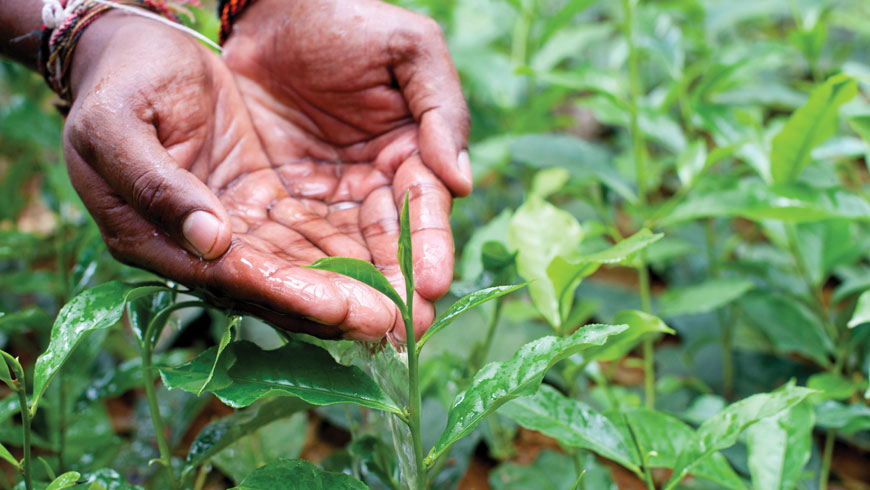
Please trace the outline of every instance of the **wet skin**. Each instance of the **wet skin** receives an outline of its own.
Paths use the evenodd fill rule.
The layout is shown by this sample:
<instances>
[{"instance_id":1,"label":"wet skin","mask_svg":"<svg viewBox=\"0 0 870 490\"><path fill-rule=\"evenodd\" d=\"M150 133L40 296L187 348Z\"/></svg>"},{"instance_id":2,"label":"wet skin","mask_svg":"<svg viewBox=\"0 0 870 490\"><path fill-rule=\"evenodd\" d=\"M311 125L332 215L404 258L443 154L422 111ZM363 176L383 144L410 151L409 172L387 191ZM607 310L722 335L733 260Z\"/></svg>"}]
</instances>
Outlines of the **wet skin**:
<instances>
[{"instance_id":1,"label":"wet skin","mask_svg":"<svg viewBox=\"0 0 870 490\"><path fill-rule=\"evenodd\" d=\"M415 296L415 328L421 333L435 314L430 302L445 293L452 275L453 248L449 228L450 192L430 168L443 173L447 164L422 160L434 150L419 143L426 140L426 118L420 126L412 113L416 103L403 104L396 96L399 70L372 65L367 69L390 74L385 86L380 82L344 92L304 88L301 93L274 88L298 84L297 78L276 85L255 83L260 74L234 57L245 43L227 44L227 61L237 72L236 78L216 55L180 33L146 20L111 12L86 30L75 55L72 76L75 99L64 133L64 146L71 180L97 222L113 255L122 261L144 267L189 286L206 289L279 326L324 337L376 340L393 331L400 340L404 332L397 310L385 297L356 281L334 274L301 267L330 254L372 260L397 286L402 282L396 260L397 204L410 192L418 292ZM185 236L187 217L204 210L220 222L218 234L199 238L197 248ZM457 194L467 193L461 174L446 178ZM464 149L467 114L464 129L449 144ZM315 76L299 75L318 86ZM349 123L345 122L367 112L369 116ZM355 79L365 78L362 72L349 73ZM443 147L444 133L434 139ZM340 103L329 105L338 92ZM428 107L423 114L438 114Z\"/></svg>"}]
</instances>

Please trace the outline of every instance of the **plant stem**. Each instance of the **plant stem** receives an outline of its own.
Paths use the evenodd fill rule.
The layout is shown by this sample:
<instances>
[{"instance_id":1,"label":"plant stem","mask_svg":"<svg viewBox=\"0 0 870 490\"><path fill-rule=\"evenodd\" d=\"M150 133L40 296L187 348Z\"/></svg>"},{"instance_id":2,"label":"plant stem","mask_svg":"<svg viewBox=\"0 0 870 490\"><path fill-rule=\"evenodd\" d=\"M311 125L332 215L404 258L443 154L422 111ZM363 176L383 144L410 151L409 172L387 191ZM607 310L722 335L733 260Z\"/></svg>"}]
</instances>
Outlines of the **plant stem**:
<instances>
[{"instance_id":1,"label":"plant stem","mask_svg":"<svg viewBox=\"0 0 870 490\"><path fill-rule=\"evenodd\" d=\"M408 300L404 320L406 330L409 376L409 410L408 425L411 432L416 462L416 470L414 478L416 490L424 490L428 487L427 476L422 445L421 412L422 403L419 382L419 370L413 321L412 301Z\"/></svg>"},{"instance_id":2,"label":"plant stem","mask_svg":"<svg viewBox=\"0 0 870 490\"><path fill-rule=\"evenodd\" d=\"M641 215L645 218L647 213L647 198L646 149L643 134L640 129L639 122L639 102L642 90L638 64L638 55L635 43L633 13L634 15L634 0L622 0L623 14L623 33L626 39L628 51L630 129L635 165L638 194L638 201L637 205ZM643 342L645 403L647 408L654 409L655 403L654 335L648 335ZM640 257L641 263L638 268L639 276L639 286L642 306L642 310L647 313L651 313L649 273L643 252Z\"/></svg>"},{"instance_id":3,"label":"plant stem","mask_svg":"<svg viewBox=\"0 0 870 490\"><path fill-rule=\"evenodd\" d=\"M733 328L722 308L717 308L716 313L721 332L721 337L723 381L723 394L726 399L731 399L733 392L734 369L733 356ZM719 277L719 266L716 247L717 239L716 240L715 219L709 218L706 223L705 230L707 245L708 271L710 276L714 278Z\"/></svg>"},{"instance_id":4,"label":"plant stem","mask_svg":"<svg viewBox=\"0 0 870 490\"><path fill-rule=\"evenodd\" d=\"M570 450L570 454L574 463L575 471L579 479L579 484L575 487L579 490L586 490L585 482L583 476L585 471L582 456L583 458L583 452L580 448L575 448Z\"/></svg>"},{"instance_id":5,"label":"plant stem","mask_svg":"<svg viewBox=\"0 0 870 490\"><path fill-rule=\"evenodd\" d=\"M645 406L649 409L655 409L655 385L654 334L649 334L644 338L642 346L643 354L644 378ZM645 263L642 251L641 254L642 265L638 268L639 282L639 291L641 300L642 310L647 313L651 312L649 271Z\"/></svg>"},{"instance_id":6,"label":"plant stem","mask_svg":"<svg viewBox=\"0 0 870 490\"><path fill-rule=\"evenodd\" d=\"M143 376L148 404L160 456L160 460L166 468L172 487L176 488L176 482L171 460L171 454L165 431L165 426L161 416L155 386L155 381L153 373L152 358L152 346L146 335L141 344L141 348L143 371Z\"/></svg>"},{"instance_id":7,"label":"plant stem","mask_svg":"<svg viewBox=\"0 0 870 490\"><path fill-rule=\"evenodd\" d=\"M639 127L639 100L642 89L638 65L638 55L634 39L634 28L633 17L634 9L633 0L622 0L623 10L623 32L627 42L628 50L628 61L630 101L629 105L630 115L630 129L635 162L636 176L638 191L638 206L644 215L646 211L646 150L643 135Z\"/></svg>"},{"instance_id":8,"label":"plant stem","mask_svg":"<svg viewBox=\"0 0 870 490\"><path fill-rule=\"evenodd\" d=\"M30 413L27 400L26 389L22 379L17 389L21 410L21 414L23 429L23 455L21 467L25 484L26 490L33 490L31 466L31 425L32 417Z\"/></svg>"},{"instance_id":9,"label":"plant stem","mask_svg":"<svg viewBox=\"0 0 870 490\"><path fill-rule=\"evenodd\" d=\"M819 490L827 490L834 445L836 438L836 431L833 429L829 429L826 434L820 478L819 483Z\"/></svg>"},{"instance_id":10,"label":"plant stem","mask_svg":"<svg viewBox=\"0 0 870 490\"><path fill-rule=\"evenodd\" d=\"M484 342L479 349L472 350L472 357L470 360L470 367L469 372L473 376L483 365L489 353L490 347L494 338L497 328L501 313L502 298L496 298L494 305L494 310L489 322Z\"/></svg>"}]
</instances>

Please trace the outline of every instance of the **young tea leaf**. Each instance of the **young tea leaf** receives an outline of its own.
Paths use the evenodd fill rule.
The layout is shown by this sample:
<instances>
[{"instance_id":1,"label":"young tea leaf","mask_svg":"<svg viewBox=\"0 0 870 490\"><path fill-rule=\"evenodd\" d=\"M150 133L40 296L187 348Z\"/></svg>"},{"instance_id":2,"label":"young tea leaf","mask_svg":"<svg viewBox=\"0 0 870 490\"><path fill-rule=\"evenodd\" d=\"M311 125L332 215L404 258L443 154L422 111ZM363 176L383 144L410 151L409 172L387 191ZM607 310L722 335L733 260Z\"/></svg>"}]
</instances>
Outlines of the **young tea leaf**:
<instances>
[{"instance_id":1,"label":"young tea leaf","mask_svg":"<svg viewBox=\"0 0 870 490\"><path fill-rule=\"evenodd\" d=\"M476 374L466 390L457 395L449 411L447 426L426 458L428 463L437 459L456 441L469 433L488 415L505 403L516 398L534 393L548 370L559 361L593 346L604 345L608 338L625 330L627 325L589 325L566 337L547 336L522 346L510 360L503 362L494 362L487 365Z\"/></svg>"},{"instance_id":2,"label":"young tea leaf","mask_svg":"<svg viewBox=\"0 0 870 490\"><path fill-rule=\"evenodd\" d=\"M87 486L87 490L144 490L142 486L129 484L117 471L108 468L104 468L91 473L87 481L91 485Z\"/></svg>"},{"instance_id":3,"label":"young tea leaf","mask_svg":"<svg viewBox=\"0 0 870 490\"><path fill-rule=\"evenodd\" d=\"M869 290L862 293L859 297L852 315L848 323L848 327L851 329L856 327L862 324L870 322L870 290Z\"/></svg>"},{"instance_id":4,"label":"young tea leaf","mask_svg":"<svg viewBox=\"0 0 870 490\"><path fill-rule=\"evenodd\" d=\"M0 458L6 461L16 468L20 468L19 462L16 459L1 443L0 445Z\"/></svg>"},{"instance_id":5,"label":"young tea leaf","mask_svg":"<svg viewBox=\"0 0 870 490\"><path fill-rule=\"evenodd\" d=\"M425 342L439 331L447 326L465 312L493 299L503 296L524 287L526 284L502 286L489 288L471 293L460 299L450 306L446 312L439 317L419 340L417 344L417 350L420 351Z\"/></svg>"},{"instance_id":6,"label":"young tea leaf","mask_svg":"<svg viewBox=\"0 0 870 490\"><path fill-rule=\"evenodd\" d=\"M196 393L211 373L213 379L206 389L227 404L237 408L247 406L264 397L276 395L293 396L315 405L328 405L338 403L350 403L398 414L402 411L369 377L357 367L339 365L325 350L311 344L300 342L291 342L275 350L265 351L250 341L231 342L214 367L216 346L209 349L187 364L174 368L165 368L160 370L165 385L169 388Z\"/></svg>"},{"instance_id":7,"label":"young tea leaf","mask_svg":"<svg viewBox=\"0 0 870 490\"><path fill-rule=\"evenodd\" d=\"M557 329L561 324L558 297L553 285L546 273L547 267L556 257L575 255L583 235L582 228L574 216L537 197L530 197L516 212L512 218L508 230L508 245L511 250L517 252L517 269L520 276L530 281L529 290L534 304L549 323Z\"/></svg>"},{"instance_id":8,"label":"young tea leaf","mask_svg":"<svg viewBox=\"0 0 870 490\"><path fill-rule=\"evenodd\" d=\"M313 490L369 490L368 486L352 477L343 473L329 472L320 469L307 461L283 459L259 468L243 480L240 485L230 490L296 490L300 489Z\"/></svg>"},{"instance_id":9,"label":"young tea leaf","mask_svg":"<svg viewBox=\"0 0 870 490\"><path fill-rule=\"evenodd\" d=\"M623 434L626 439L634 442L635 449L651 468L674 468L679 454L694 443L694 431L690 426L673 416L662 412L643 408L628 408L618 412L613 411L604 413ZM721 454L714 452L692 469L693 475L718 484L722 488L741 490L745 488L741 480Z\"/></svg>"},{"instance_id":10,"label":"young tea leaf","mask_svg":"<svg viewBox=\"0 0 870 490\"><path fill-rule=\"evenodd\" d=\"M808 402L803 402L777 416L761 420L747 429L745 439L748 455L748 461L753 487L758 489L787 490L796 488L801 478L804 467L809 460L812 452L812 433L815 422L815 415L812 408Z\"/></svg>"},{"instance_id":11,"label":"young tea leaf","mask_svg":"<svg viewBox=\"0 0 870 490\"><path fill-rule=\"evenodd\" d=\"M585 448L622 465L636 474L640 476L642 463L631 442L625 440L623 435L606 417L580 401L566 397L550 386L542 385L535 395L522 397L509 402L499 409L499 413L512 419L525 428L537 431L556 439L564 446Z\"/></svg>"},{"instance_id":12,"label":"young tea leaf","mask_svg":"<svg viewBox=\"0 0 870 490\"><path fill-rule=\"evenodd\" d=\"M664 489L671 490L702 461L717 451L725 449L735 444L740 434L750 426L765 418L777 416L793 407L811 395L815 391L805 388L788 385L774 392L755 395L735 403L705 422L699 427L691 444L681 451L674 466L674 473Z\"/></svg>"},{"instance_id":13,"label":"young tea leaf","mask_svg":"<svg viewBox=\"0 0 870 490\"><path fill-rule=\"evenodd\" d=\"M676 333L658 317L638 310L625 310L615 314L613 324L626 324L630 328L610 339L604 346L591 348L583 353L584 359L603 361L612 361L619 360L638 345L647 334L656 333L666 333L672 335Z\"/></svg>"},{"instance_id":14,"label":"young tea leaf","mask_svg":"<svg viewBox=\"0 0 870 490\"><path fill-rule=\"evenodd\" d=\"M81 475L80 473L73 471L69 471L59 476L50 483L44 490L60 490L72 487L77 485Z\"/></svg>"},{"instance_id":15,"label":"young tea leaf","mask_svg":"<svg viewBox=\"0 0 870 490\"><path fill-rule=\"evenodd\" d=\"M213 378L215 370L220 359L222 353L231 340L233 328L238 324L241 319L241 317L236 316L231 319L227 319L223 334L215 351L215 356L211 370L197 393L197 396L201 395Z\"/></svg>"},{"instance_id":16,"label":"young tea leaf","mask_svg":"<svg viewBox=\"0 0 870 490\"><path fill-rule=\"evenodd\" d=\"M410 220L410 206L409 201L410 195L410 191L406 193L400 216L400 233L398 247L398 260L405 282L407 303L411 306L413 299L413 293L415 288L414 281L413 259Z\"/></svg>"},{"instance_id":17,"label":"young tea leaf","mask_svg":"<svg viewBox=\"0 0 870 490\"><path fill-rule=\"evenodd\" d=\"M391 284L383 274L371 263L358 259L342 257L328 257L317 260L307 268L323 270L337 273L350 277L370 286L385 295L403 311L405 310L405 306L404 302Z\"/></svg>"},{"instance_id":18,"label":"young tea leaf","mask_svg":"<svg viewBox=\"0 0 870 490\"><path fill-rule=\"evenodd\" d=\"M796 179L809 162L811 150L835 134L838 126L838 108L858 94L858 86L855 80L845 75L835 75L814 90L806 104L797 110L791 117L781 132L774 137L772 145L771 162L771 172L774 182L786 182Z\"/></svg>"},{"instance_id":19,"label":"young tea leaf","mask_svg":"<svg viewBox=\"0 0 870 490\"><path fill-rule=\"evenodd\" d=\"M670 289L659 298L659 308L661 316L670 317L682 315L706 313L728 304L742 296L754 287L754 283L750 280L745 278L719 278L717 279L710 279L702 283L684 287Z\"/></svg>"},{"instance_id":20,"label":"young tea leaf","mask_svg":"<svg viewBox=\"0 0 870 490\"><path fill-rule=\"evenodd\" d=\"M147 286L139 287L115 281L101 285L79 294L62 308L54 323L48 348L37 360L34 372L34 386L30 412L35 413L40 400L51 381L78 345L93 331L113 326L121 319L127 302L158 292L165 291L167 287L157 286Z\"/></svg>"}]
</instances>

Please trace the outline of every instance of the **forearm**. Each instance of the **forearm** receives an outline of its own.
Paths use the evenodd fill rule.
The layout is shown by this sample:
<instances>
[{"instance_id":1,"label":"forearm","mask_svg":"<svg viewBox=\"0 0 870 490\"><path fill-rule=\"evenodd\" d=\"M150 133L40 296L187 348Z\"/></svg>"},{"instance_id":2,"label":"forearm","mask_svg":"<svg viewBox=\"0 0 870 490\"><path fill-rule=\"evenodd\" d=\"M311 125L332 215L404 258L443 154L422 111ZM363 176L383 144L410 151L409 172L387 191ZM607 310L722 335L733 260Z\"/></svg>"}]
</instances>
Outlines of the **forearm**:
<instances>
[{"instance_id":1,"label":"forearm","mask_svg":"<svg viewBox=\"0 0 870 490\"><path fill-rule=\"evenodd\" d=\"M0 0L0 54L20 62L33 69L36 69L39 44L39 31L42 24L41 13L43 4L41 0Z\"/></svg>"}]
</instances>

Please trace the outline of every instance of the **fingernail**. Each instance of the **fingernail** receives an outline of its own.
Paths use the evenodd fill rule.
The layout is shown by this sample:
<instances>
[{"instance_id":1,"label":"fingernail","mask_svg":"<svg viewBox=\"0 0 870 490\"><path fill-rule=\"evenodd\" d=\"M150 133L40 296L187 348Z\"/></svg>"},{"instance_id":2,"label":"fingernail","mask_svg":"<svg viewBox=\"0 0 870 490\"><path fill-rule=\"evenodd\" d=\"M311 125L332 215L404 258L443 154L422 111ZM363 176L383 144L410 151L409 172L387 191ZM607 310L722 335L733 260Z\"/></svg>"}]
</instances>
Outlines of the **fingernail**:
<instances>
[{"instance_id":1,"label":"fingernail","mask_svg":"<svg viewBox=\"0 0 870 490\"><path fill-rule=\"evenodd\" d=\"M195 211L186 218L183 224L182 232L184 237L200 256L206 257L212 252L219 235L221 223L218 218L206 211Z\"/></svg>"},{"instance_id":2,"label":"fingernail","mask_svg":"<svg viewBox=\"0 0 870 490\"><path fill-rule=\"evenodd\" d=\"M473 183L472 173L469 155L467 150L462 150L459 154L457 160L457 169L461 177L470 185Z\"/></svg>"}]
</instances>

